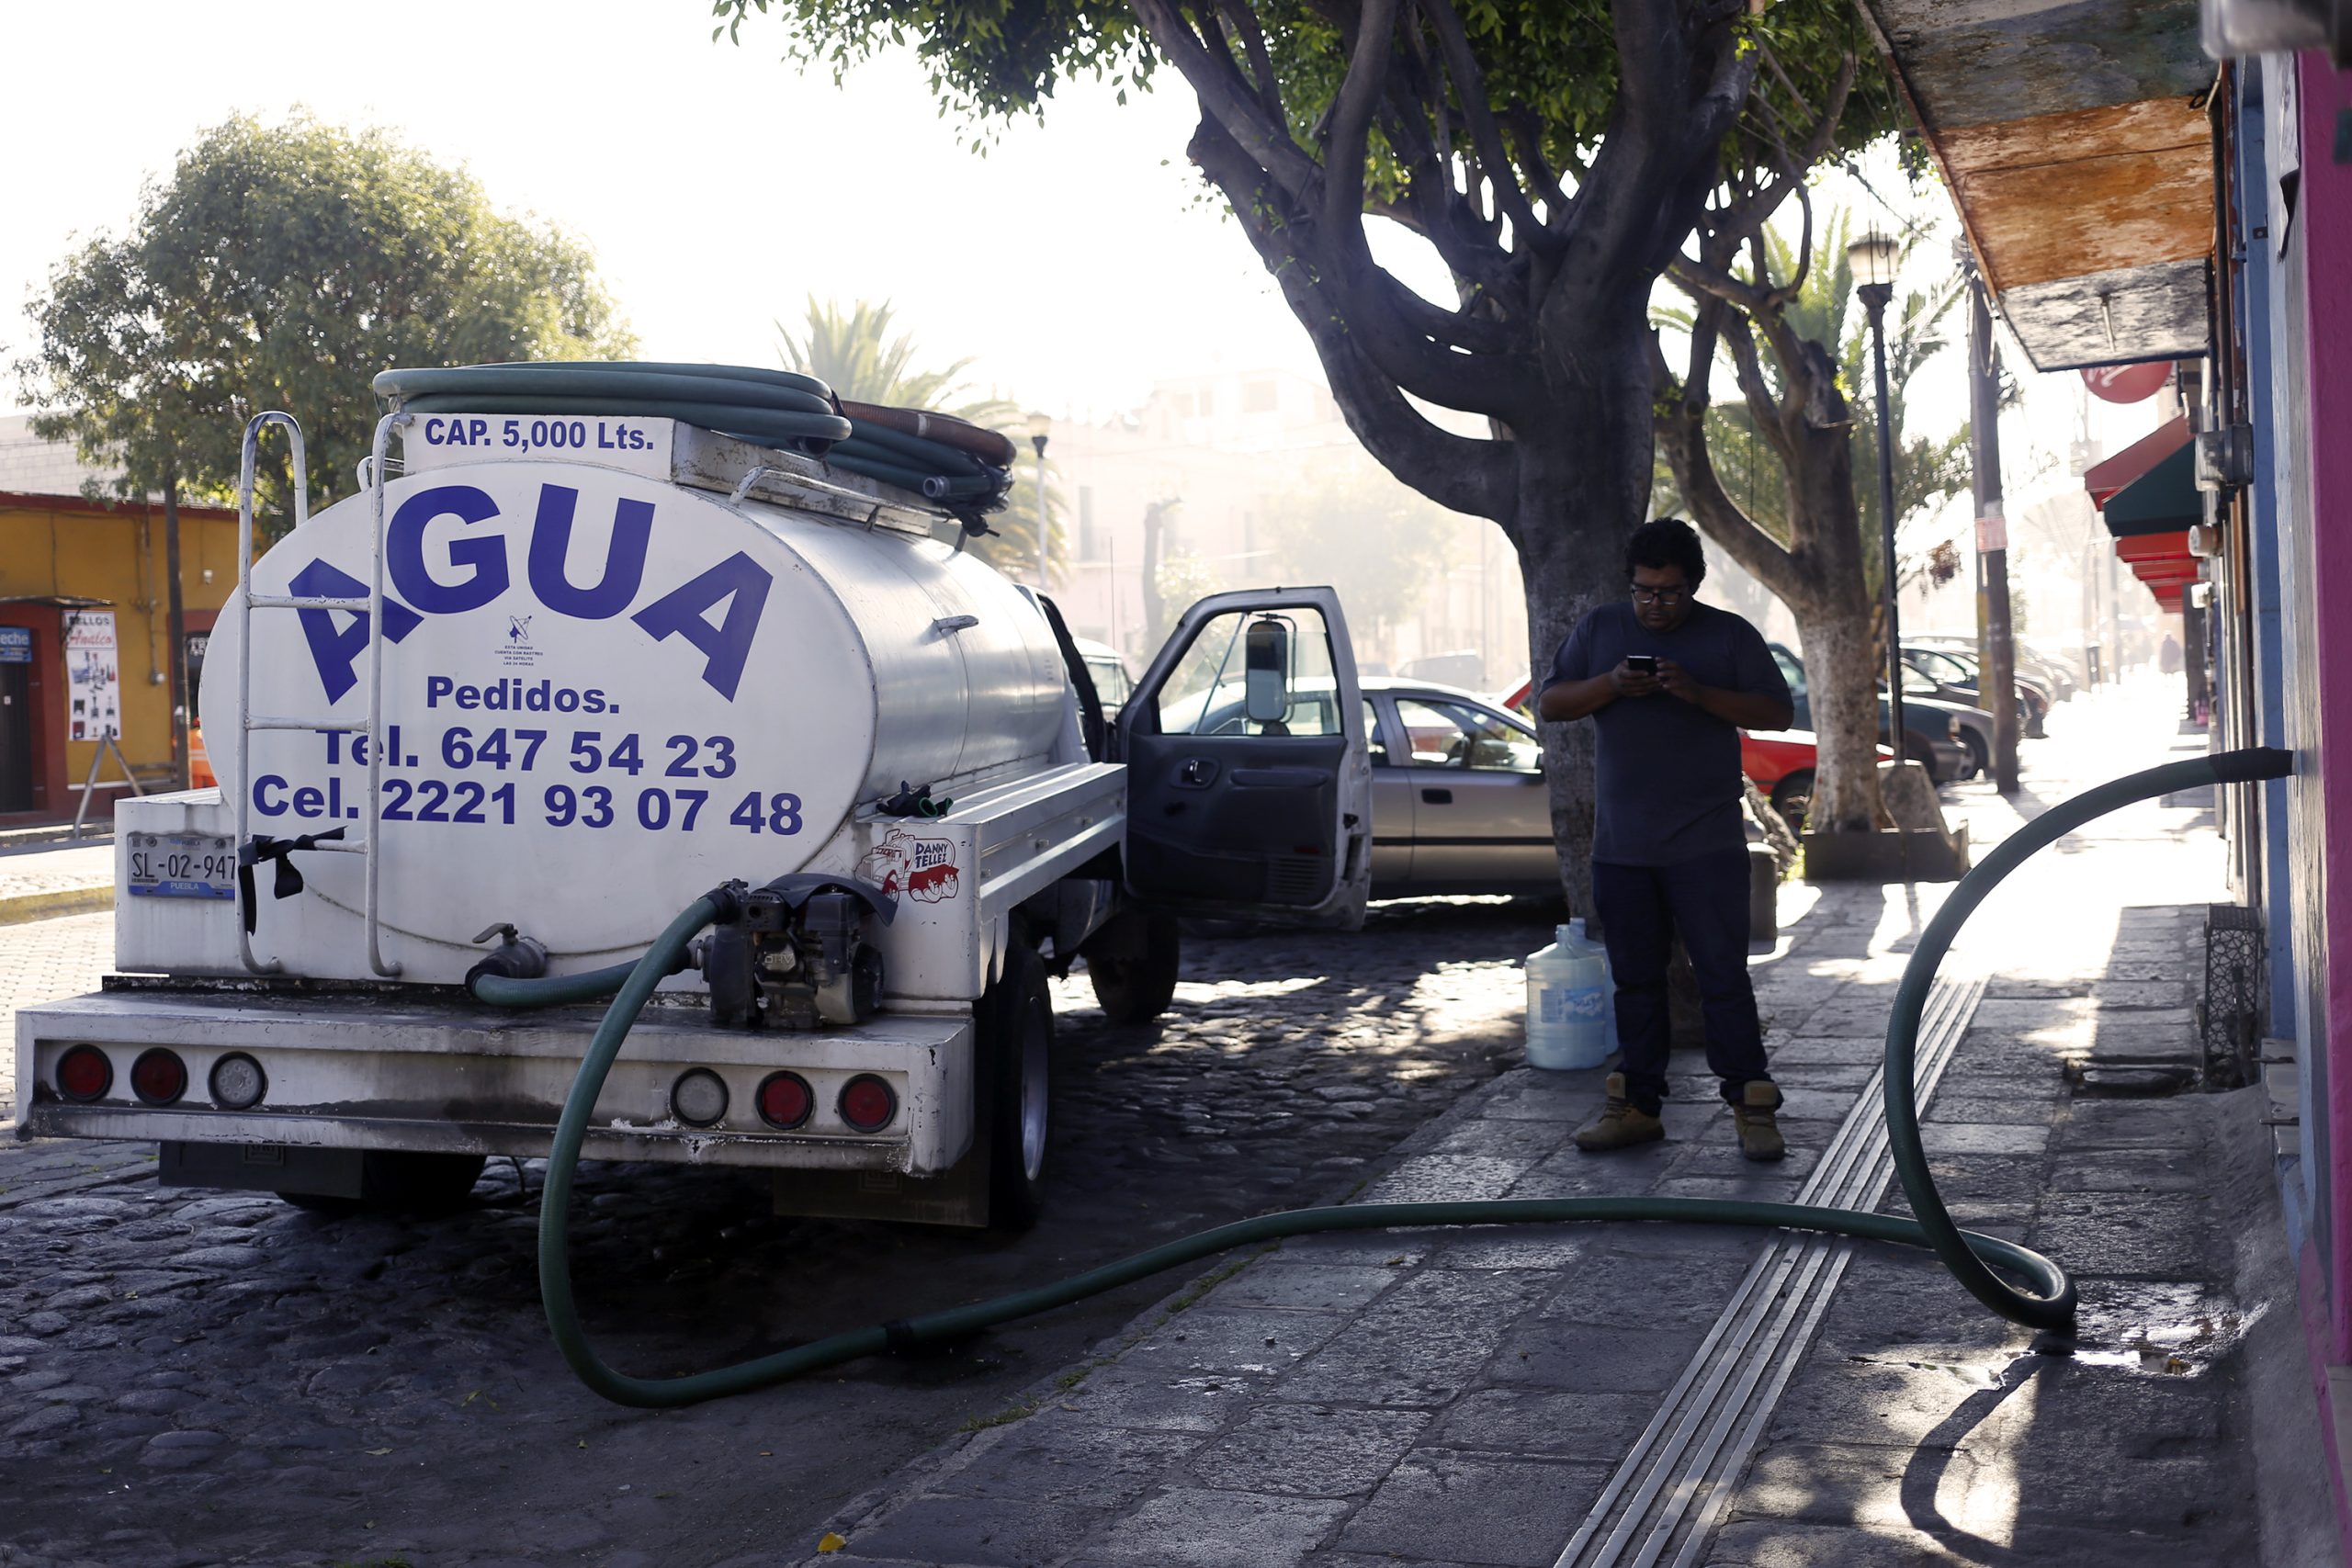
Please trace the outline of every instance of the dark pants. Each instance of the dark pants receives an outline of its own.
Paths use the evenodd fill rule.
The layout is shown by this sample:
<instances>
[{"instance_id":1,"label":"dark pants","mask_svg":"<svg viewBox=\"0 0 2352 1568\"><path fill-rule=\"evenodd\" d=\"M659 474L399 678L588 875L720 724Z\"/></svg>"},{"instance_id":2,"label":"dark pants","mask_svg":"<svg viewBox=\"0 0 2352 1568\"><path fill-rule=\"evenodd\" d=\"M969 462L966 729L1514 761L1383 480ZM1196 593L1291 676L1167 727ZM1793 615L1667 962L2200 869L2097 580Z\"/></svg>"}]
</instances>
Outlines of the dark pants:
<instances>
[{"instance_id":1,"label":"dark pants","mask_svg":"<svg viewBox=\"0 0 2352 1568\"><path fill-rule=\"evenodd\" d=\"M1770 1079L1747 964L1750 865L1745 845L1670 865L1648 866L1593 863L1594 899L1615 986L1616 1021L1629 1101L1654 1115L1667 1089L1670 1039L1668 972L1674 935L1679 934L1693 966L1702 998L1709 1067L1721 1078L1723 1098L1738 1104L1746 1082Z\"/></svg>"}]
</instances>

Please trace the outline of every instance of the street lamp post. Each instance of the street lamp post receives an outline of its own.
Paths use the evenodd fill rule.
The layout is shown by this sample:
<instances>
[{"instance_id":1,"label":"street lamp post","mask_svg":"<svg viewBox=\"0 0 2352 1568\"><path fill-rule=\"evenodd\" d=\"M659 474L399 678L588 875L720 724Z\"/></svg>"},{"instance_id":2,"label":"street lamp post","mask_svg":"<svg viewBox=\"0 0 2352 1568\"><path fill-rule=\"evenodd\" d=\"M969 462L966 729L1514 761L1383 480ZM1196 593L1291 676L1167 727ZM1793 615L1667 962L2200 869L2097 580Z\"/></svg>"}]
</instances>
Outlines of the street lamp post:
<instances>
[{"instance_id":1,"label":"street lamp post","mask_svg":"<svg viewBox=\"0 0 2352 1568\"><path fill-rule=\"evenodd\" d=\"M1030 440L1037 460L1037 538L1036 545L1038 588L1042 593L1048 591L1049 541L1046 503L1046 481L1045 456L1051 429L1051 419L1042 412L1031 414L1028 423Z\"/></svg>"},{"instance_id":2,"label":"street lamp post","mask_svg":"<svg viewBox=\"0 0 2352 1568\"><path fill-rule=\"evenodd\" d=\"M1884 311L1892 298L1899 251L1895 241L1873 229L1849 245L1849 255L1859 295L1868 313L1873 344L1879 480L1883 529L1883 626L1886 652L1892 753L1898 768L1905 761L1905 730L1902 688L1902 660L1898 620L1893 441L1884 338Z\"/></svg>"}]
</instances>

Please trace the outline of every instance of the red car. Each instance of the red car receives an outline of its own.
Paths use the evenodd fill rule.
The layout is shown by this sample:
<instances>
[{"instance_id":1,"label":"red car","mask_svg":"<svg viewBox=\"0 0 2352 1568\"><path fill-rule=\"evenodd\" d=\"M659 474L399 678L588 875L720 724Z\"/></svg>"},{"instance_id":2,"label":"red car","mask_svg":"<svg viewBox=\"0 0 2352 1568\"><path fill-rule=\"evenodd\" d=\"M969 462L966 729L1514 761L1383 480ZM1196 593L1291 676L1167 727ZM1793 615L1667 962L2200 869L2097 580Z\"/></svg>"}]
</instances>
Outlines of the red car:
<instances>
[{"instance_id":1,"label":"red car","mask_svg":"<svg viewBox=\"0 0 2352 1568\"><path fill-rule=\"evenodd\" d=\"M1809 804L1817 761L1817 747L1811 730L1792 730L1767 735L1740 731L1742 771L1767 796L1794 831L1802 831ZM1533 682L1528 682L1505 697L1497 699L1498 705L1532 720ZM1892 760L1892 751L1883 744L1875 749L1881 761Z\"/></svg>"}]
</instances>

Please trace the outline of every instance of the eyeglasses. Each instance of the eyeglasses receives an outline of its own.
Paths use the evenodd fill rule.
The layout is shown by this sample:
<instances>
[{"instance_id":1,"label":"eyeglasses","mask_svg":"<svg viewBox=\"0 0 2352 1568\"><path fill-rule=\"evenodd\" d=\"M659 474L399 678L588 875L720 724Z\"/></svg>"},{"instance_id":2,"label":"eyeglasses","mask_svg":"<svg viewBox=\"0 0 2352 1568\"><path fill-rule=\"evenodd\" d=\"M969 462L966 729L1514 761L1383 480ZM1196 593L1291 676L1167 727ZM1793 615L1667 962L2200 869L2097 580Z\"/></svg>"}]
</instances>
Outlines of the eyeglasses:
<instances>
[{"instance_id":1,"label":"eyeglasses","mask_svg":"<svg viewBox=\"0 0 2352 1568\"><path fill-rule=\"evenodd\" d=\"M1690 589L1683 587L1652 588L1637 585L1632 588L1632 596L1636 602L1653 604L1678 604L1689 596Z\"/></svg>"}]
</instances>

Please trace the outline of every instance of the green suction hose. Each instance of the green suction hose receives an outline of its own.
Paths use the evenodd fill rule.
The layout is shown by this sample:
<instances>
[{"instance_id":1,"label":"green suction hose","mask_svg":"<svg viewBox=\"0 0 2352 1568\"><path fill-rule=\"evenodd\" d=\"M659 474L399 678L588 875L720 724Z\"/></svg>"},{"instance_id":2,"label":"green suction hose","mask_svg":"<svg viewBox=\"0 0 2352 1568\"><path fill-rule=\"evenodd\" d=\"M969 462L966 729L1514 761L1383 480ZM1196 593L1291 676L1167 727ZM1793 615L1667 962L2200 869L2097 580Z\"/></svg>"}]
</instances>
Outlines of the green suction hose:
<instances>
[{"instance_id":1,"label":"green suction hose","mask_svg":"<svg viewBox=\"0 0 2352 1568\"><path fill-rule=\"evenodd\" d=\"M983 512L996 504L1011 482L1008 472L961 448L843 415L825 383L808 376L754 367L649 362L544 362L386 370L374 378L376 395L413 412L525 413L670 418L768 446L805 451L838 467L944 502Z\"/></svg>"},{"instance_id":2,"label":"green suction hose","mask_svg":"<svg viewBox=\"0 0 2352 1568\"><path fill-rule=\"evenodd\" d=\"M2290 752L2256 748L2181 761L2126 776L2055 807L2004 841L1962 881L1927 929L1906 965L1887 1029L1884 1107L1896 1172L1917 1219L1811 1205L1687 1198L1595 1198L1468 1201L1326 1207L1283 1212L1218 1226L1048 1284L969 1305L858 1329L736 1365L684 1377L646 1379L616 1371L595 1353L579 1322L569 1259L568 1211L580 1150L599 1093L628 1034L662 978L676 970L692 938L720 912L714 896L704 897L677 916L629 971L582 1060L555 1130L541 1202L537 1250L544 1307L559 1350L583 1382L607 1399L629 1406L669 1409L752 1391L865 1356L941 1344L1071 1303L1240 1246L1318 1232L1449 1225L1662 1220L1805 1230L1931 1249L1979 1302L2008 1320L2037 1328L2067 1330L2075 1320L2075 1286L2057 1263L2018 1245L1957 1227L1938 1194L1921 1146L1913 1088L1916 1036L1930 986L1953 938L1985 895L2030 855L2083 823L2135 801L2199 785L2284 777L2293 769ZM2032 1287L2022 1291L1992 1271L2012 1269Z\"/></svg>"}]
</instances>

